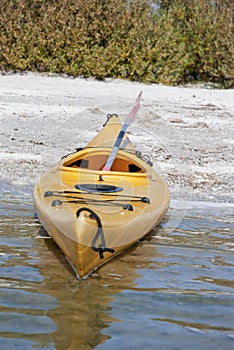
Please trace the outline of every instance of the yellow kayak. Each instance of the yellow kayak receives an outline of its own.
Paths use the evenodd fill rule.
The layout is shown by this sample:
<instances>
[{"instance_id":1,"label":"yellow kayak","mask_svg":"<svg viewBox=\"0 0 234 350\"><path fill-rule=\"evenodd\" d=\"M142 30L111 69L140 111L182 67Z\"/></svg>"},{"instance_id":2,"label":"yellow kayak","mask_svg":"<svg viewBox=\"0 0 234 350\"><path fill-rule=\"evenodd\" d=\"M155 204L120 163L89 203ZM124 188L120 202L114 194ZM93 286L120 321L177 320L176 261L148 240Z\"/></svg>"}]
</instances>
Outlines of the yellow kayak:
<instances>
[{"instance_id":1,"label":"yellow kayak","mask_svg":"<svg viewBox=\"0 0 234 350\"><path fill-rule=\"evenodd\" d=\"M144 160L140 153L136 151L126 135L110 170L103 170L122 125L117 115L112 115L98 134L87 146L65 157L49 170L36 184L34 190L34 200L36 212L43 226L51 237L55 240L70 262L78 278L85 278L99 267L134 244L151 231L153 227L159 223L168 209L170 197L168 187L159 175L154 171L150 162Z\"/></svg>"}]
</instances>

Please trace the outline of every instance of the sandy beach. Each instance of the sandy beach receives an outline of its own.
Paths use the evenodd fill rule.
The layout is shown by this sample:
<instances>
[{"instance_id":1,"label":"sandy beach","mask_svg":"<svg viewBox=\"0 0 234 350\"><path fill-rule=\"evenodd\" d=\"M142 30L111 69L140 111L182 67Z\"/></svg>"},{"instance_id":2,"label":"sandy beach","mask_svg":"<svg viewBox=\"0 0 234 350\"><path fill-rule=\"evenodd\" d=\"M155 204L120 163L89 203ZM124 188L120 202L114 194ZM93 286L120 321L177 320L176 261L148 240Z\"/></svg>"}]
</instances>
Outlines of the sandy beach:
<instances>
[{"instance_id":1,"label":"sandy beach","mask_svg":"<svg viewBox=\"0 0 234 350\"><path fill-rule=\"evenodd\" d=\"M139 91L143 91L142 106L129 130L129 137L139 150L150 156L155 168L168 183L173 199L188 199L227 203L233 202L234 169L233 164L234 157L233 144L234 90L218 90L209 85L201 85L181 87L171 87L160 85L149 85L133 82L108 79L103 81L28 73L23 75L17 74L0 75L0 104L1 138L0 160L2 184L6 183L13 187L32 187L43 172L63 156L88 142L105 122L107 113L117 113L123 122L130 109Z\"/></svg>"}]
</instances>

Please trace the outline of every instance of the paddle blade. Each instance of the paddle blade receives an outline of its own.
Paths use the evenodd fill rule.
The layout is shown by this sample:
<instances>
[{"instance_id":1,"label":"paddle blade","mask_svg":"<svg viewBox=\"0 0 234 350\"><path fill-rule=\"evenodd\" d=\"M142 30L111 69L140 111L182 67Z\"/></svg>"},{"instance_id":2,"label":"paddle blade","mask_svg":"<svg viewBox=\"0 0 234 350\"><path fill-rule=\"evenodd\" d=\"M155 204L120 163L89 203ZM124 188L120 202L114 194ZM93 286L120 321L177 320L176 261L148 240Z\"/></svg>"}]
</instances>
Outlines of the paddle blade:
<instances>
[{"instance_id":1,"label":"paddle blade","mask_svg":"<svg viewBox=\"0 0 234 350\"><path fill-rule=\"evenodd\" d=\"M142 95L142 90L138 95L136 99L133 107L131 111L127 117L118 135L114 145L106 163L102 170L106 171L110 171L111 168L116 157L121 144L124 138L127 128L138 111L140 107L140 102Z\"/></svg>"}]
</instances>

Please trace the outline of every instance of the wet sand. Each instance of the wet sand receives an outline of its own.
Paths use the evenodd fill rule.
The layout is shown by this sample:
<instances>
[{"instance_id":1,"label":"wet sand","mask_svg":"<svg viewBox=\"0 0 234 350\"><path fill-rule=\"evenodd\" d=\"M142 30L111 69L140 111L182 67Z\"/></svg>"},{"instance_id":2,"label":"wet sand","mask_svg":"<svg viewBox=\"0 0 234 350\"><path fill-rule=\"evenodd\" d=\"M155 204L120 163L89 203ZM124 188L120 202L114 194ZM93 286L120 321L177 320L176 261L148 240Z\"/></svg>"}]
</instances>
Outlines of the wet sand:
<instances>
[{"instance_id":1,"label":"wet sand","mask_svg":"<svg viewBox=\"0 0 234 350\"><path fill-rule=\"evenodd\" d=\"M216 202L233 202L233 187L234 179L233 162L234 158L233 145L234 90L218 90L209 85L201 85L181 87L169 87L155 84L149 85L129 81L107 79L103 81L28 73L22 75L18 74L0 75L0 99L1 145L0 153L1 181L13 187L32 187L43 172L63 156L88 142L105 122L107 113L117 113L123 122L130 109L139 91L143 91L142 106L129 130L131 140L142 152L150 155L156 169L163 177L169 185L173 199L205 200Z\"/></svg>"}]
</instances>

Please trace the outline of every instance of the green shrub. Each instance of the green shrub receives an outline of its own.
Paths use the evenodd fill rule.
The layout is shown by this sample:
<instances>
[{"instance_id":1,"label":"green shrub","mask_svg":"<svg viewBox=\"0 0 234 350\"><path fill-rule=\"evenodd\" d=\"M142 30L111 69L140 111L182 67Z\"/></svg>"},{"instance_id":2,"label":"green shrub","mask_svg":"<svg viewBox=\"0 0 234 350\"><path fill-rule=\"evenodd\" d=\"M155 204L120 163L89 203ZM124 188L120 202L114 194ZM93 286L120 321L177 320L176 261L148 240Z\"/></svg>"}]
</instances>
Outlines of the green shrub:
<instances>
[{"instance_id":1,"label":"green shrub","mask_svg":"<svg viewBox=\"0 0 234 350\"><path fill-rule=\"evenodd\" d=\"M155 1L139 0L69 0L65 2L61 0L1 0L0 13L1 17L0 28L0 69L5 70L29 70L34 71L64 73L76 76L93 76L100 80L106 77L122 78L152 83L177 84L196 81L204 81L217 83L224 87L234 87L233 10L232 1L228 0L211 1L205 0L190 1L186 0Z\"/></svg>"}]
</instances>

